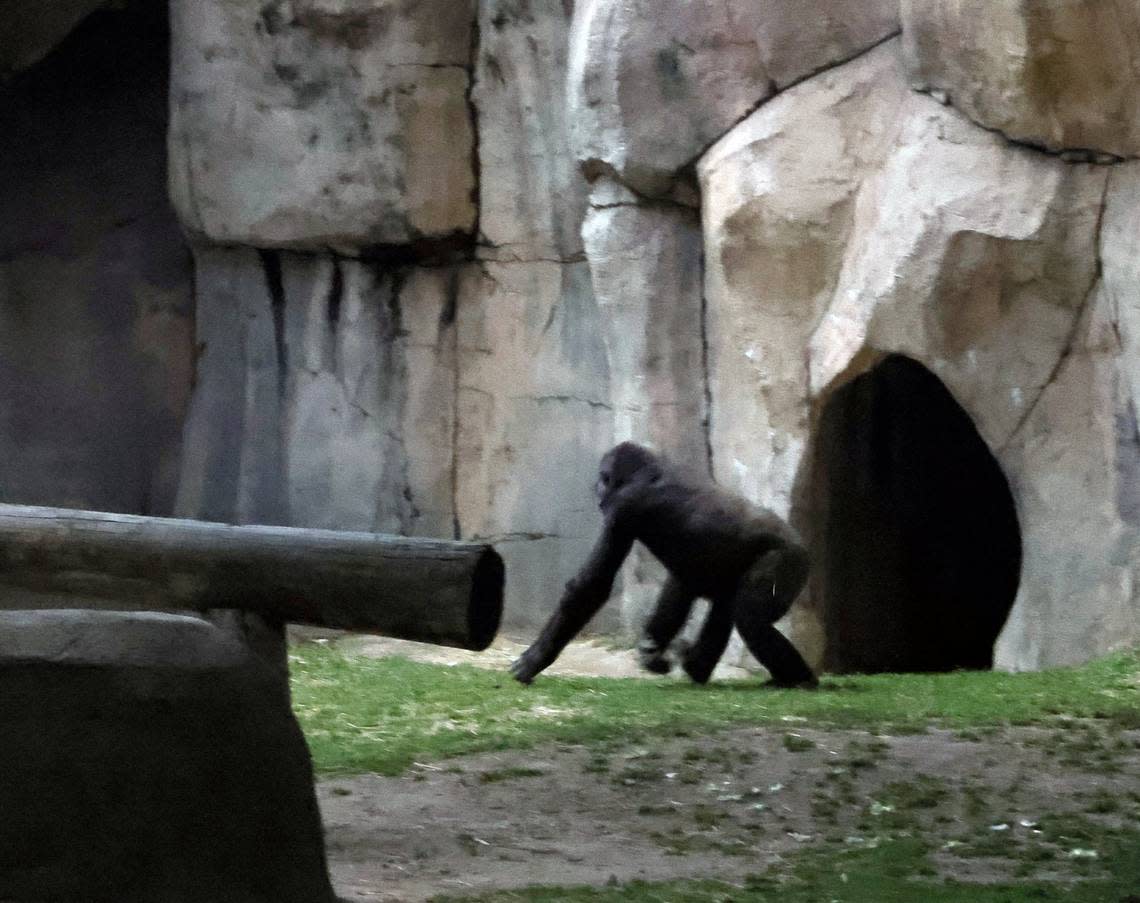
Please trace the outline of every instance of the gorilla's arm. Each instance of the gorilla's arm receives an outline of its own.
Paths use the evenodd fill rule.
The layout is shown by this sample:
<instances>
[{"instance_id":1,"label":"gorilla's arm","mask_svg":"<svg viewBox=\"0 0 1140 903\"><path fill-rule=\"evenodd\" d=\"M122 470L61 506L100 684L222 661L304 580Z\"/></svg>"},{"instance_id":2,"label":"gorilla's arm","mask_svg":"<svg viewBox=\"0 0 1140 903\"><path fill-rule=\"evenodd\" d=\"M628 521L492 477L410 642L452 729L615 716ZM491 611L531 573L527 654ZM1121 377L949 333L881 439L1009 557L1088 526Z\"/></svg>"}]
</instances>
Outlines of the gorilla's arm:
<instances>
[{"instance_id":1,"label":"gorilla's arm","mask_svg":"<svg viewBox=\"0 0 1140 903\"><path fill-rule=\"evenodd\" d=\"M577 576L569 581L557 608L536 640L511 666L511 674L522 683L529 684L536 675L553 663L566 645L590 620L608 599L617 573L632 547L635 536L616 516L607 517L603 531L585 564Z\"/></svg>"}]
</instances>

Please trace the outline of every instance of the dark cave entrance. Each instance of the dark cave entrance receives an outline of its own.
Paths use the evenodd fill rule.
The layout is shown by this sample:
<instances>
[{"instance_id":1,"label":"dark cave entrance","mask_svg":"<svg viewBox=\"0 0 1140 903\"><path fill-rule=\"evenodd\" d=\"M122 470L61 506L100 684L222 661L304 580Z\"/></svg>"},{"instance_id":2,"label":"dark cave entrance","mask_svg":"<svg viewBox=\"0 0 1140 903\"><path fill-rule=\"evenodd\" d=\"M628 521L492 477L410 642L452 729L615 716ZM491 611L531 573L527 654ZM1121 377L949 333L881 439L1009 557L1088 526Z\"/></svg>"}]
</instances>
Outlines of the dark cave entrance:
<instances>
[{"instance_id":1,"label":"dark cave entrance","mask_svg":"<svg viewBox=\"0 0 1140 903\"><path fill-rule=\"evenodd\" d=\"M935 375L913 359L893 354L834 393L824 406L817 435L812 482L819 519L816 533L817 581L827 644L825 667L832 672L940 671L991 668L994 642L1008 615L1019 584L1022 539L1008 482L969 416Z\"/></svg>"},{"instance_id":2,"label":"dark cave entrance","mask_svg":"<svg viewBox=\"0 0 1140 903\"><path fill-rule=\"evenodd\" d=\"M0 498L7 502L167 515L173 508L184 414L193 378L195 348L191 255L167 194L167 135L170 50L167 4L150 0L128 0L96 9L58 39L43 59L0 81L0 361ZM31 22L31 0L12 5L18 21ZM3 40L19 41L19 28Z\"/></svg>"}]
</instances>

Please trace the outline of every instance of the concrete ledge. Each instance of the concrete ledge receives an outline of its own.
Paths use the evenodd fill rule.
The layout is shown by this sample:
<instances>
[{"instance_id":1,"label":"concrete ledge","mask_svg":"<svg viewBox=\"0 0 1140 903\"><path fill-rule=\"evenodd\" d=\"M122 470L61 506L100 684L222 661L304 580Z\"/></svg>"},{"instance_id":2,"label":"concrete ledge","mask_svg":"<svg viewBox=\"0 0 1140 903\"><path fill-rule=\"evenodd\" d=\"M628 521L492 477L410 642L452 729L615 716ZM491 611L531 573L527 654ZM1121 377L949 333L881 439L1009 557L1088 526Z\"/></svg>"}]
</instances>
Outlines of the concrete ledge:
<instances>
[{"instance_id":1,"label":"concrete ledge","mask_svg":"<svg viewBox=\"0 0 1140 903\"><path fill-rule=\"evenodd\" d=\"M278 672L243 647L234 636L201 619L173 614L53 611L0 613L0 732L0 900L10 903L58 903L95 900L148 903L330 903L334 899L328 879L309 754Z\"/></svg>"}]
</instances>

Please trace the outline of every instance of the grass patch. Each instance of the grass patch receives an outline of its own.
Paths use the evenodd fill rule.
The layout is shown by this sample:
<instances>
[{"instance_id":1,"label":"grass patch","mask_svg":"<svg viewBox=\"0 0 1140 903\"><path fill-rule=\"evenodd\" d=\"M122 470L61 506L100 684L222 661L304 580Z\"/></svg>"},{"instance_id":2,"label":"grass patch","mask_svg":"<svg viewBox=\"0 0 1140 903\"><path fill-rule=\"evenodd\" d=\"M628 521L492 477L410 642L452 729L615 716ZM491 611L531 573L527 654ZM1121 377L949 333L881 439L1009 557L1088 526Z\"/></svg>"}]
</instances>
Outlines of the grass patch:
<instances>
[{"instance_id":1,"label":"grass patch","mask_svg":"<svg viewBox=\"0 0 1140 903\"><path fill-rule=\"evenodd\" d=\"M917 730L931 723L960 730L1012 723L1058 725L1065 718L1101 719L1107 734L1133 722L1140 707L1140 650L1115 655L1079 668L1017 674L977 672L825 678L816 692L764 688L759 680L718 682L702 687L680 681L541 677L531 688L516 684L507 674L466 666L444 667L396 658L366 659L316 644L293 647L290 657L294 709L307 736L316 769L323 774L365 772L395 775L414 762L477 752L521 748L552 741L594 745L609 741L636 743L662 736L690 736L736 725L781 723L788 718L806 718L814 727ZM1075 738L1073 754L1106 749L1105 737L1082 731Z\"/></svg>"}]
</instances>

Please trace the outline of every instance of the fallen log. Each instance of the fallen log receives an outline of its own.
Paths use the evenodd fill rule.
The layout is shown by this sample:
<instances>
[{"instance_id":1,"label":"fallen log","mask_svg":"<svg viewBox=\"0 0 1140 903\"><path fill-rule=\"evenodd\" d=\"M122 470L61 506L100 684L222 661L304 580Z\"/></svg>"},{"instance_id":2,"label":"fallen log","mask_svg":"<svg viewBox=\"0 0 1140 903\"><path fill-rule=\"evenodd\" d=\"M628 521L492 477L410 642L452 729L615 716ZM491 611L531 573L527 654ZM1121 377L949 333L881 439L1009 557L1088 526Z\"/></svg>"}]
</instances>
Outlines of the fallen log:
<instances>
[{"instance_id":1,"label":"fallen log","mask_svg":"<svg viewBox=\"0 0 1140 903\"><path fill-rule=\"evenodd\" d=\"M201 610L226 608L252 611L272 620L337 628L477 650L487 648L498 630L502 609L504 570L500 556L489 545L354 532L268 526L235 526L208 522L0 504L0 609L55 608L118 610Z\"/></svg>"}]
</instances>

